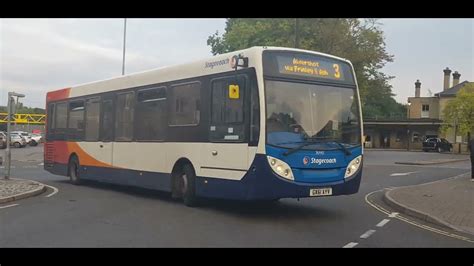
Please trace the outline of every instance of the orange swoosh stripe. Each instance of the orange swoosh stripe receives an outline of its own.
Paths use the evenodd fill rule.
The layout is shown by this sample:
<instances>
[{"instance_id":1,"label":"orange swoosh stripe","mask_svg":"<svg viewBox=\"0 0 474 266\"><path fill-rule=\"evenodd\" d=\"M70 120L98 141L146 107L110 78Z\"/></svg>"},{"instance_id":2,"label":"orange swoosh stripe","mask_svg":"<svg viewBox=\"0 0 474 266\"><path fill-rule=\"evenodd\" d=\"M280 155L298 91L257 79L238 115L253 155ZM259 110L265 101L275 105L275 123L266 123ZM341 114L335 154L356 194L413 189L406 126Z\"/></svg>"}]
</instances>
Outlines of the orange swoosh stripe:
<instances>
[{"instance_id":1,"label":"orange swoosh stripe","mask_svg":"<svg viewBox=\"0 0 474 266\"><path fill-rule=\"evenodd\" d=\"M117 168L119 167L115 167L110 164L102 162L96 159L90 155L80 147L77 143L73 142L69 142L67 143L69 154L74 153L76 153L79 159L80 166L81 165L87 166L106 167L113 168Z\"/></svg>"}]
</instances>

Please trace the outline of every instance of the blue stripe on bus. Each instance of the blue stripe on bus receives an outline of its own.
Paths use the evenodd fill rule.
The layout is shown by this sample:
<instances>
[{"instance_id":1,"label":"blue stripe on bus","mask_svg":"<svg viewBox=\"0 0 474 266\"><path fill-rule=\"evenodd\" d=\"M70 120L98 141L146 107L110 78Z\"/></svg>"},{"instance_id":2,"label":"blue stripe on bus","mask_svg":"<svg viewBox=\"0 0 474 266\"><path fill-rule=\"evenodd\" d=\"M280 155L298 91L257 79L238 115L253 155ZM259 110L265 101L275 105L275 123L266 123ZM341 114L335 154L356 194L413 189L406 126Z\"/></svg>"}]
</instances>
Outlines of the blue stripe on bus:
<instances>
[{"instance_id":1,"label":"blue stripe on bus","mask_svg":"<svg viewBox=\"0 0 474 266\"><path fill-rule=\"evenodd\" d=\"M286 180L276 175L271 169L267 161L266 155L261 154L257 154L249 170L240 181L221 179L209 177L197 177L196 182L196 194L200 197L244 200L259 200L285 198L300 198L309 197L309 189L316 188L331 187L334 195L345 195L357 193L361 179L362 169L353 177L347 180L322 183L311 183L297 182ZM143 171L94 167L87 167L87 170L81 174L84 179L129 186L133 186L170 192L170 173L147 172ZM67 175L67 165L56 164L51 168L44 168L53 173L63 175Z\"/></svg>"}]
</instances>

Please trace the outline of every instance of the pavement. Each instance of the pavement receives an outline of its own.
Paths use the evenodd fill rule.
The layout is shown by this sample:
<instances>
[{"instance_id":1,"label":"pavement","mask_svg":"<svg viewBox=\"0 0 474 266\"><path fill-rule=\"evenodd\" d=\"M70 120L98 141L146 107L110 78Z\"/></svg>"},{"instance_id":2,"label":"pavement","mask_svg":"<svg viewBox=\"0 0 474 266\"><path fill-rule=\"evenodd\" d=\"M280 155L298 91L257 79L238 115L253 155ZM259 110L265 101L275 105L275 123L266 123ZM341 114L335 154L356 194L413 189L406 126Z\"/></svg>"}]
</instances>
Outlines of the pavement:
<instances>
[{"instance_id":1,"label":"pavement","mask_svg":"<svg viewBox=\"0 0 474 266\"><path fill-rule=\"evenodd\" d=\"M41 183L30 180L19 179L15 178L15 179L9 178L11 179L0 179L0 204L21 199L22 199L40 194L45 191L46 191L46 187Z\"/></svg>"},{"instance_id":2,"label":"pavement","mask_svg":"<svg viewBox=\"0 0 474 266\"><path fill-rule=\"evenodd\" d=\"M466 158L458 158L454 159L439 159L425 160L409 161L405 161L395 162L395 164L414 165L432 165L449 163L465 161L467 161L470 159Z\"/></svg>"},{"instance_id":3,"label":"pavement","mask_svg":"<svg viewBox=\"0 0 474 266\"><path fill-rule=\"evenodd\" d=\"M454 229L461 232L465 232L474 235L474 182L471 181L470 172L444 180L417 185L397 188L387 191L384 196L386 203L401 212L425 221Z\"/></svg>"},{"instance_id":4,"label":"pavement","mask_svg":"<svg viewBox=\"0 0 474 266\"><path fill-rule=\"evenodd\" d=\"M46 190L45 185L35 181L18 178L3 179L3 174L0 178L0 204L30 197L40 194ZM39 167L43 159L42 157L43 153L42 150L43 144L39 144L41 146L20 148L12 148L12 169L16 169L18 167L34 168ZM0 152L0 161L3 161L4 154ZM2 163L1 169L6 168Z\"/></svg>"}]
</instances>

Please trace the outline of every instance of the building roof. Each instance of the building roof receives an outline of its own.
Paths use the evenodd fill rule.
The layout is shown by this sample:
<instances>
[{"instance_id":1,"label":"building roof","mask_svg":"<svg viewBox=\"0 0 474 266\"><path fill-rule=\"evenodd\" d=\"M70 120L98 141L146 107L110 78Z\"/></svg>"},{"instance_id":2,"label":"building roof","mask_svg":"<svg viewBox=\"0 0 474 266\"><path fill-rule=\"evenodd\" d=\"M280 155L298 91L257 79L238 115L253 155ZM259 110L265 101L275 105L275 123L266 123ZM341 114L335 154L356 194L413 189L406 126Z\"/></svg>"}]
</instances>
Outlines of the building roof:
<instances>
[{"instance_id":1,"label":"building roof","mask_svg":"<svg viewBox=\"0 0 474 266\"><path fill-rule=\"evenodd\" d=\"M400 126L407 125L439 125L443 124L443 121L438 119L421 118L419 119L364 119L364 125L396 125Z\"/></svg>"},{"instance_id":2,"label":"building roof","mask_svg":"<svg viewBox=\"0 0 474 266\"><path fill-rule=\"evenodd\" d=\"M469 83L470 82L466 80L446 90L435 94L435 96L443 97L444 96L455 96L459 90Z\"/></svg>"}]
</instances>

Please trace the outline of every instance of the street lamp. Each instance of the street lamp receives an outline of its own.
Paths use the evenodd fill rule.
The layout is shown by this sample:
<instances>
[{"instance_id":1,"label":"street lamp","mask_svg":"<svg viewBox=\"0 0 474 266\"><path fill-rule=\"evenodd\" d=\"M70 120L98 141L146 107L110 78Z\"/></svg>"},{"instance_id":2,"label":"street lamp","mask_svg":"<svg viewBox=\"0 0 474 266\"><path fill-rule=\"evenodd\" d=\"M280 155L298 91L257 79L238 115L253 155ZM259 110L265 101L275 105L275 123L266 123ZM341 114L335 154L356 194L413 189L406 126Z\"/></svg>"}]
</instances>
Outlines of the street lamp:
<instances>
[{"instance_id":1,"label":"street lamp","mask_svg":"<svg viewBox=\"0 0 474 266\"><path fill-rule=\"evenodd\" d=\"M294 39L295 45L294 43L295 48L298 48L299 45L298 30L299 23L298 18L295 18L295 41Z\"/></svg>"},{"instance_id":2,"label":"street lamp","mask_svg":"<svg viewBox=\"0 0 474 266\"><path fill-rule=\"evenodd\" d=\"M122 71L122 75L124 75L125 71L125 55L126 39L126 28L127 20L128 19L124 18L124 27L123 44L123 56Z\"/></svg>"},{"instance_id":3,"label":"street lamp","mask_svg":"<svg viewBox=\"0 0 474 266\"><path fill-rule=\"evenodd\" d=\"M11 121L12 117L15 113L16 108L14 108L15 104L15 100L14 97L16 97L16 104L18 103L18 99L24 97L26 95L13 92L8 92L8 97L7 110L8 114L7 121L7 129L5 157L6 162L5 173L4 179L8 180L10 176L11 164L11 155L10 142L11 134L10 136L11 128Z\"/></svg>"}]
</instances>

